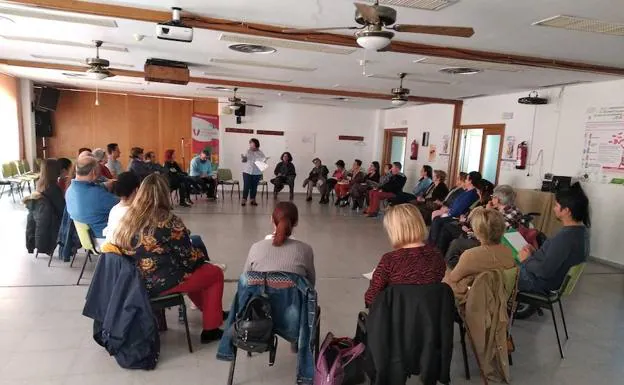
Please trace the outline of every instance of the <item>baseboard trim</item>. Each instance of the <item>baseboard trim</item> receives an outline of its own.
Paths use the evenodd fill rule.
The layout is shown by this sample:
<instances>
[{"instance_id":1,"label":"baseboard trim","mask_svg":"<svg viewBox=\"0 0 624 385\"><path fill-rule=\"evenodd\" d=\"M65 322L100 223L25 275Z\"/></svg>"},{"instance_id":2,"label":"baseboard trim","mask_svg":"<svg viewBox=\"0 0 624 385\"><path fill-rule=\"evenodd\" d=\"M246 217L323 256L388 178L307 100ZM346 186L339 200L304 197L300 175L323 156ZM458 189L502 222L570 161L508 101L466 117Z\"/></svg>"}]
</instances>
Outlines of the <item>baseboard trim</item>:
<instances>
[{"instance_id":1,"label":"baseboard trim","mask_svg":"<svg viewBox=\"0 0 624 385\"><path fill-rule=\"evenodd\" d=\"M610 267L623 271L624 271L624 264L622 264L602 259L596 257L590 256L588 259L593 262Z\"/></svg>"}]
</instances>

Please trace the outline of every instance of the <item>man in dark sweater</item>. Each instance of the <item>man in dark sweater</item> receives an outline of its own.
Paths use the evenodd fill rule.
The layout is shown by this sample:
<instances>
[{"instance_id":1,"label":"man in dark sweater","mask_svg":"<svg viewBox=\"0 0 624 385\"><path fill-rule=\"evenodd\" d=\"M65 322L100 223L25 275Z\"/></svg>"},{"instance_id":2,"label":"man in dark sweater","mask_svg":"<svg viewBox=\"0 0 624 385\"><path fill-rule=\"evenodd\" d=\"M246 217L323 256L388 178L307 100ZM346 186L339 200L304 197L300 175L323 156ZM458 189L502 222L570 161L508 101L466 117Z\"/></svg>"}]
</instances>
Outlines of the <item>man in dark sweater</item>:
<instances>
[{"instance_id":1,"label":"man in dark sweater","mask_svg":"<svg viewBox=\"0 0 624 385\"><path fill-rule=\"evenodd\" d=\"M447 213L442 216L438 216L432 220L428 241L431 245L436 245L441 231L445 224L454 221L458 217L468 212L470 208L479 198L476 187L480 182L481 184L482 177L479 172L474 171L469 173L464 186L464 191L458 197L454 199L452 203L448 208Z\"/></svg>"},{"instance_id":2,"label":"man in dark sweater","mask_svg":"<svg viewBox=\"0 0 624 385\"><path fill-rule=\"evenodd\" d=\"M590 225L589 210L589 203L587 197L577 182L567 190L558 192L555 197L555 205L553 209L555 216L562 222L563 227L553 238L548 240L537 250L528 245L520 251L518 257L521 262L518 289L522 291L545 293L552 290L557 290L563 282L570 268L586 261L590 247L588 229Z\"/></svg>"},{"instance_id":3,"label":"man in dark sweater","mask_svg":"<svg viewBox=\"0 0 624 385\"><path fill-rule=\"evenodd\" d=\"M369 193L369 207L363 212L370 217L376 217L378 213L380 202L385 199L393 198L397 194L402 191L407 179L401 172L402 166L401 162L394 162L391 171L391 175L389 179L377 189L371 190Z\"/></svg>"}]
</instances>

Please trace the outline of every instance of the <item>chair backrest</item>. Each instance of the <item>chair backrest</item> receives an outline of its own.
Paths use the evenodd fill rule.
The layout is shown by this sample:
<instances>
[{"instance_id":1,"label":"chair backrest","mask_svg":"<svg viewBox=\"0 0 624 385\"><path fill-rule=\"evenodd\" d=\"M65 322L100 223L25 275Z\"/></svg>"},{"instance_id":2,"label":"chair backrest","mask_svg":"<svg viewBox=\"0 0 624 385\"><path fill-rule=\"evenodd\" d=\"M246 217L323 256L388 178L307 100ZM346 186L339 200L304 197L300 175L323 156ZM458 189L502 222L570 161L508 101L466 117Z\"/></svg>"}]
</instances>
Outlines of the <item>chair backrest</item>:
<instances>
[{"instance_id":1,"label":"chair backrest","mask_svg":"<svg viewBox=\"0 0 624 385\"><path fill-rule=\"evenodd\" d=\"M26 160L21 160L20 162L22 163L22 167L25 173L28 173L32 171L29 162Z\"/></svg>"},{"instance_id":2,"label":"chair backrest","mask_svg":"<svg viewBox=\"0 0 624 385\"><path fill-rule=\"evenodd\" d=\"M220 168L217 171L217 179L221 181L228 181L233 179L232 172L230 169Z\"/></svg>"},{"instance_id":3,"label":"chair backrest","mask_svg":"<svg viewBox=\"0 0 624 385\"><path fill-rule=\"evenodd\" d=\"M15 174L12 170L10 162L8 162L3 164L2 165L2 174L4 178L9 178L14 176Z\"/></svg>"},{"instance_id":4,"label":"chair backrest","mask_svg":"<svg viewBox=\"0 0 624 385\"><path fill-rule=\"evenodd\" d=\"M18 169L17 164L14 160L13 162L9 162L8 165L9 168L11 173L12 173L12 176L20 175L20 173Z\"/></svg>"},{"instance_id":5,"label":"chair backrest","mask_svg":"<svg viewBox=\"0 0 624 385\"><path fill-rule=\"evenodd\" d=\"M581 263L571 267L568 272L560 289L561 295L566 296L571 294L579 280L581 275L584 270L586 263Z\"/></svg>"},{"instance_id":6,"label":"chair backrest","mask_svg":"<svg viewBox=\"0 0 624 385\"><path fill-rule=\"evenodd\" d=\"M17 172L20 176L21 175L25 174L25 170L24 168L23 161L22 160L18 160L13 162L17 170Z\"/></svg>"},{"instance_id":7,"label":"chair backrest","mask_svg":"<svg viewBox=\"0 0 624 385\"><path fill-rule=\"evenodd\" d=\"M36 172L40 172L41 166L42 161L43 163L43 159L39 158L36 158L34 165L33 164L34 169ZM72 159L72 164L74 163Z\"/></svg>"},{"instance_id":8,"label":"chair backrest","mask_svg":"<svg viewBox=\"0 0 624 385\"><path fill-rule=\"evenodd\" d=\"M100 254L96 249L93 234L89 226L88 225L74 220L74 224L82 247L83 248L96 254Z\"/></svg>"}]
</instances>

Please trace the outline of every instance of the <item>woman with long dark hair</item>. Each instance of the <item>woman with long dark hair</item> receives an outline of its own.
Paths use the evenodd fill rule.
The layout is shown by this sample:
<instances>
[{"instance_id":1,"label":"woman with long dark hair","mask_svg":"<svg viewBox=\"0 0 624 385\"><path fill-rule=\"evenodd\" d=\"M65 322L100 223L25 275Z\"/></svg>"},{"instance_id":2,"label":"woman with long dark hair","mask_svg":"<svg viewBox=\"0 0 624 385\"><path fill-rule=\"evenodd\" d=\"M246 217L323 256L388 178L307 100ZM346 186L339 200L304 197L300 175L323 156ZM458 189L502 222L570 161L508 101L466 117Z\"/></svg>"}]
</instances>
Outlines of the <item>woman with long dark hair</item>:
<instances>
[{"instance_id":1,"label":"woman with long dark hair","mask_svg":"<svg viewBox=\"0 0 624 385\"><path fill-rule=\"evenodd\" d=\"M271 220L274 229L273 236L255 243L251 248L243 271L251 271L266 272L277 271L293 273L305 277L313 287L315 283L315 271L313 250L309 244L290 238L298 222L298 210L296 205L291 202L279 202L272 213Z\"/></svg>"},{"instance_id":2,"label":"woman with long dark hair","mask_svg":"<svg viewBox=\"0 0 624 385\"><path fill-rule=\"evenodd\" d=\"M57 245L57 238L65 208L64 192L58 184L60 173L60 165L56 159L46 159L41 163L40 177L36 185L36 191L30 196L23 199L28 211L26 233L26 245L29 252L33 252L36 247L38 253L52 255Z\"/></svg>"},{"instance_id":3,"label":"woman with long dark hair","mask_svg":"<svg viewBox=\"0 0 624 385\"><path fill-rule=\"evenodd\" d=\"M280 191L287 185L289 186L289 199L292 200L294 196L294 183L296 176L296 172L295 167L293 163L293 158L290 152L284 152L280 158L281 161L277 164L275 168L274 173L276 177L271 180L271 182L274 186L274 197L276 200Z\"/></svg>"},{"instance_id":4,"label":"woman with long dark hair","mask_svg":"<svg viewBox=\"0 0 624 385\"><path fill-rule=\"evenodd\" d=\"M169 185L165 177L158 174L150 174L143 181L130 206L114 232L112 243L126 255L131 256L136 260L148 293L152 297L176 293L186 293L196 306L202 311L203 327L201 342L206 343L220 339L223 333L219 328L223 322L222 301L224 278L222 269L210 263L204 246L193 242L189 231L178 217L172 213Z\"/></svg>"},{"instance_id":5,"label":"woman with long dark hair","mask_svg":"<svg viewBox=\"0 0 624 385\"><path fill-rule=\"evenodd\" d=\"M241 206L246 206L246 202L248 197L251 199L250 204L253 206L257 206L256 199L258 185L262 177L262 172L256 163L257 161L261 162L265 162L267 158L260 149L260 143L258 139L252 138L249 142L249 148L245 154L241 154L241 161L244 163L243 168L243 198L241 202Z\"/></svg>"},{"instance_id":6,"label":"woman with long dark hair","mask_svg":"<svg viewBox=\"0 0 624 385\"><path fill-rule=\"evenodd\" d=\"M378 186L380 181L381 174L380 173L380 165L378 161L373 161L370 165L367 171L364 181L354 184L351 188L350 194L351 194L353 202L352 207L353 210L364 207L366 197L368 196L368 191Z\"/></svg>"}]
</instances>

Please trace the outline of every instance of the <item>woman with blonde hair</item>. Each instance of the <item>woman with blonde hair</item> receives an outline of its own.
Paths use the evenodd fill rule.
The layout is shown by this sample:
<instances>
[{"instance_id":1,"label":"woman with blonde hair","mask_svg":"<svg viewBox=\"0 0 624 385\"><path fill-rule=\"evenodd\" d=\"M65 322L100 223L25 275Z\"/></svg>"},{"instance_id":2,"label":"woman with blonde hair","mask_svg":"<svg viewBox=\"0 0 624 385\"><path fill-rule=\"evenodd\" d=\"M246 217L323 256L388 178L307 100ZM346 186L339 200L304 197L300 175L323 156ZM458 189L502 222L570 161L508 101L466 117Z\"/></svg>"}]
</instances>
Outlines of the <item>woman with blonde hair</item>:
<instances>
[{"instance_id":1,"label":"woman with blonde hair","mask_svg":"<svg viewBox=\"0 0 624 385\"><path fill-rule=\"evenodd\" d=\"M481 245L470 249L462 253L456 266L452 269L447 271L443 281L451 286L456 296L464 296L475 277L480 273L485 271L514 268L515 262L511 249L501 243L502 239L507 227L504 216L500 211L493 209L475 208L470 216L470 223L476 237Z\"/></svg>"},{"instance_id":2,"label":"woman with blonde hair","mask_svg":"<svg viewBox=\"0 0 624 385\"><path fill-rule=\"evenodd\" d=\"M204 247L193 245L189 231L181 220L171 212L172 208L168 180L159 174L151 174L144 179L132 203L121 220L114 234L112 243L121 249L123 253L136 259L150 297L178 293L186 293L196 306L202 311L203 321L203 330L201 334L201 343L207 343L220 339L223 333L219 328L223 320L222 301L224 278L222 270L218 267L208 263L208 257Z\"/></svg>"},{"instance_id":3,"label":"woman with blonde hair","mask_svg":"<svg viewBox=\"0 0 624 385\"><path fill-rule=\"evenodd\" d=\"M384 217L384 226L394 250L384 255L373 273L369 288L365 295L365 306L370 306L378 295L388 286L401 284L416 285L437 283L441 281L444 276L445 268L443 257L439 251L426 243L426 226L419 210L413 204L402 204L389 208Z\"/></svg>"}]
</instances>

